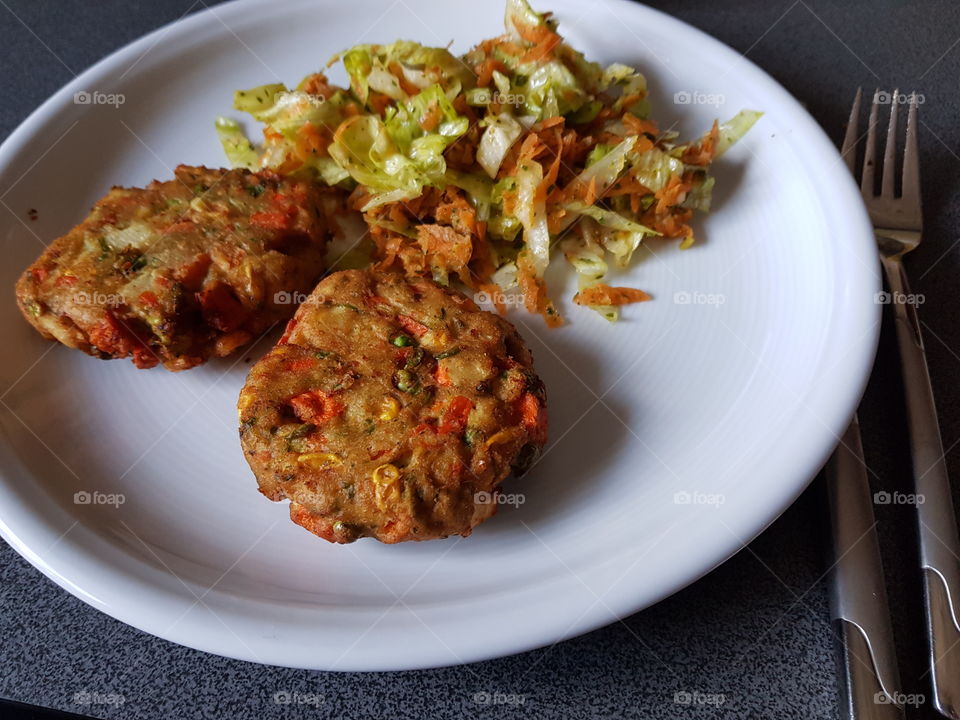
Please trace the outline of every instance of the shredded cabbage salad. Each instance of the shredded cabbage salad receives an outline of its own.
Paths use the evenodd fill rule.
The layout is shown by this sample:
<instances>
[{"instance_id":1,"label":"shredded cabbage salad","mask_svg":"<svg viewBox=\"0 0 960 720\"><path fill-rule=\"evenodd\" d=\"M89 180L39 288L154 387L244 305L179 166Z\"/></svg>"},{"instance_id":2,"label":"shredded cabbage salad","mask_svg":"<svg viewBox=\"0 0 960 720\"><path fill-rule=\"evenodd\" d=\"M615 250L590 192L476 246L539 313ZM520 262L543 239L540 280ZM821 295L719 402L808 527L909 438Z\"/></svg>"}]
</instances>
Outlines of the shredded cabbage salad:
<instances>
[{"instance_id":1,"label":"shredded cabbage salad","mask_svg":"<svg viewBox=\"0 0 960 720\"><path fill-rule=\"evenodd\" d=\"M564 322L547 292L544 274L552 258L559 253L576 269L580 289L573 301L616 321L621 305L650 299L646 292L605 284L610 263L625 268L645 236L676 238L685 249L695 242L689 222L695 210L708 211L714 179L708 174L711 163L749 130L761 113L745 110L691 142L678 142L676 132L662 131L650 118L645 77L622 63L603 68L563 42L550 15L534 12L526 0L506 0L505 34L482 42L462 57L406 40L384 45L358 45L333 57L327 67L341 62L349 78L349 88L334 87L321 72L308 76L294 89L275 83L235 93L235 107L263 124L263 143L253 146L236 120L218 118L217 131L230 162L237 167L272 167L281 173L308 177L349 192L347 206L362 213L370 232L372 259L380 268L430 276L444 284L457 280L490 298L502 313L512 296L555 326Z\"/></svg>"}]
</instances>

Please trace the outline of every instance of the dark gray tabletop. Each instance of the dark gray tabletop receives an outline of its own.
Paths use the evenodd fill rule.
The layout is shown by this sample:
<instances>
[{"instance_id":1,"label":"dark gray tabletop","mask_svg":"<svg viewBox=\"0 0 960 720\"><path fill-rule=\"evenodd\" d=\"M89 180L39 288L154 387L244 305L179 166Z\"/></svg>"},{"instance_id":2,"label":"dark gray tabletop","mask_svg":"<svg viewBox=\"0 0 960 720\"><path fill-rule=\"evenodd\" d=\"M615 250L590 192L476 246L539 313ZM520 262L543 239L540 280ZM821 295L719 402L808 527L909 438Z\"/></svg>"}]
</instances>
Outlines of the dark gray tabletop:
<instances>
[{"instance_id":1,"label":"dark gray tabletop","mask_svg":"<svg viewBox=\"0 0 960 720\"><path fill-rule=\"evenodd\" d=\"M526 717L537 718L828 718L837 716L838 699L825 574L830 564L820 481L747 549L706 577L661 604L580 638L517 656L467 666L419 672L329 674L260 666L204 654L141 633L97 612L48 581L4 543L0 546L0 697L101 717L269 718L274 717L392 718ZM957 231L960 130L956 77L960 74L960 5L948 0L934 2L790 0L661 0L650 3L703 29L746 54L797 96L837 142L856 87L916 90L925 96L920 134L926 222L926 243L908 261L916 292L926 296L921 310L950 472L960 480L960 384L954 380L960 370L960 236ZM160 25L204 8L204 0L0 0L0 45L3 49L0 103L0 135L5 137L49 94L104 55ZM921 589L910 507L880 504L877 509L905 691L929 696L919 602ZM867 457L878 487L909 492L911 480L895 341L885 321L877 365L861 413ZM926 705L910 711L913 717L935 717ZM277 703L278 694L301 702Z\"/></svg>"}]
</instances>

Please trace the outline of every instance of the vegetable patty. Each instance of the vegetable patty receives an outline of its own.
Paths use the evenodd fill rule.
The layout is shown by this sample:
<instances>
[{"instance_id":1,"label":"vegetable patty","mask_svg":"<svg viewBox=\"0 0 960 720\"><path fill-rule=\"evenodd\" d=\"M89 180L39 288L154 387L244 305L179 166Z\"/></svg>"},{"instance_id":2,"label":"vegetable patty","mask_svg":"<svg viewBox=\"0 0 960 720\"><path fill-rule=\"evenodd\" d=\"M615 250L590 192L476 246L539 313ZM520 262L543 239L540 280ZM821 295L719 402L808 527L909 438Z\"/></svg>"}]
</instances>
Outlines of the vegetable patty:
<instances>
[{"instance_id":1,"label":"vegetable patty","mask_svg":"<svg viewBox=\"0 0 960 720\"><path fill-rule=\"evenodd\" d=\"M357 270L335 273L322 281L290 322L281 342L252 368L238 402L242 448L264 494L275 502L289 497L291 520L330 542L347 543L366 536L388 543L468 535L475 526L495 513L499 484L512 473L522 474L541 452L547 437L545 388L533 369L532 355L514 327L500 316L479 309L468 297L423 278L406 278L401 273Z\"/></svg>"},{"instance_id":2,"label":"vegetable patty","mask_svg":"<svg viewBox=\"0 0 960 720\"><path fill-rule=\"evenodd\" d=\"M154 182L145 188L114 188L96 204L86 220L55 242L22 274L15 291L24 317L45 337L104 359L131 357L136 367L147 368L160 363L172 371L190 368L213 356L225 356L294 312L296 295L308 293L322 273L327 236L326 206L337 202L338 193L307 182L284 178L271 171L224 170L179 166L172 181Z\"/></svg>"}]
</instances>

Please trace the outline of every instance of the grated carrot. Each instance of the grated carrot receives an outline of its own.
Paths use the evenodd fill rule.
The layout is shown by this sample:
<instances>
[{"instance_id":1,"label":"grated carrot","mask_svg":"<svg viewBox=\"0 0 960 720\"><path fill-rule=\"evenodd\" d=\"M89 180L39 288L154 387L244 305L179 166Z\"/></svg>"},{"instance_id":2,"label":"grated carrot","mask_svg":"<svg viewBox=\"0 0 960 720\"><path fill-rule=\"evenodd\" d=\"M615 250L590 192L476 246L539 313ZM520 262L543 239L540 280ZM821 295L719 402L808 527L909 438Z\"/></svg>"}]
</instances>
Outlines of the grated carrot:
<instances>
[{"instance_id":1,"label":"grated carrot","mask_svg":"<svg viewBox=\"0 0 960 720\"><path fill-rule=\"evenodd\" d=\"M652 300L650 295L639 289L624 287L614 287L604 284L597 284L579 291L574 298L574 303L582 305L616 306Z\"/></svg>"}]
</instances>

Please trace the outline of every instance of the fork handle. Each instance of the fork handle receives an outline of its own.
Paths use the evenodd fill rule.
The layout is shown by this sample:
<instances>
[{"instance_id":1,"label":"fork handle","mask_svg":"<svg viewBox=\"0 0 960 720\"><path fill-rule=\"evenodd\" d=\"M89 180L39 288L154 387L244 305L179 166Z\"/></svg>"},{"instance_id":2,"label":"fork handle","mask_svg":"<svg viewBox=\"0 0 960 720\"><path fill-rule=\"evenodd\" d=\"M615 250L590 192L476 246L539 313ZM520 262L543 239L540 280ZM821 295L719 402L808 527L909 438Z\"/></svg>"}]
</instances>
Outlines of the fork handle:
<instances>
[{"instance_id":1,"label":"fork handle","mask_svg":"<svg viewBox=\"0 0 960 720\"><path fill-rule=\"evenodd\" d=\"M960 719L960 542L950 486L919 320L901 258L883 256L882 261L893 300L904 385L912 456L921 559L925 597L926 620L935 706L946 717Z\"/></svg>"}]
</instances>

